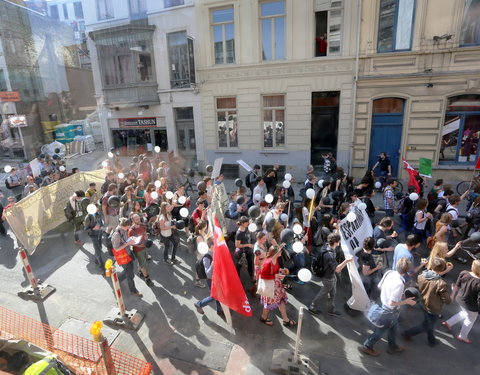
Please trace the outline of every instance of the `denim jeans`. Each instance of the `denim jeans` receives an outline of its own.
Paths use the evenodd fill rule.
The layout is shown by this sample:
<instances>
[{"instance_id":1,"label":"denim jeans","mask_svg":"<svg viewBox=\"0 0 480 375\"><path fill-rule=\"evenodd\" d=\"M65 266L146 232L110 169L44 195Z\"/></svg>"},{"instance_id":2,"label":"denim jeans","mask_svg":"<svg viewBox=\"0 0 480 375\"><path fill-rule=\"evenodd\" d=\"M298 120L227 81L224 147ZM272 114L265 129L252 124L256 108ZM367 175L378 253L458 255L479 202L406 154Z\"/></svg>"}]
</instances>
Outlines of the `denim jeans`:
<instances>
[{"instance_id":1,"label":"denim jeans","mask_svg":"<svg viewBox=\"0 0 480 375\"><path fill-rule=\"evenodd\" d=\"M337 279L335 274L332 279L322 279L323 285L321 289L316 295L312 301L311 306L314 309L318 309L318 306L321 300L329 296L327 300L327 308L329 312L334 311L335 307L335 303L336 283Z\"/></svg>"},{"instance_id":2,"label":"denim jeans","mask_svg":"<svg viewBox=\"0 0 480 375\"><path fill-rule=\"evenodd\" d=\"M438 314L432 314L427 311L423 308L424 318L422 323L405 331L405 335L412 336L425 332L427 333L428 342L431 344L435 343L434 331L436 322L438 321Z\"/></svg>"},{"instance_id":3,"label":"denim jeans","mask_svg":"<svg viewBox=\"0 0 480 375\"><path fill-rule=\"evenodd\" d=\"M90 236L93 246L96 260L101 268L103 267L103 263L102 254L103 256L102 249L102 233L98 234L100 235L94 235Z\"/></svg>"},{"instance_id":4,"label":"denim jeans","mask_svg":"<svg viewBox=\"0 0 480 375\"><path fill-rule=\"evenodd\" d=\"M175 260L176 253L178 246L178 242L177 242L172 238L173 234L172 236L168 237L161 236L161 241L164 245L164 250L163 257L165 261L167 261L169 252L170 245L171 243L172 248L171 261Z\"/></svg>"},{"instance_id":5,"label":"denim jeans","mask_svg":"<svg viewBox=\"0 0 480 375\"><path fill-rule=\"evenodd\" d=\"M399 347L396 343L396 339L398 324L399 311L395 311L393 316L393 320L389 326L379 327L375 327L374 331L367 339L363 344L366 348L373 349L374 344L379 341L385 332L388 331L388 345L391 350L394 350Z\"/></svg>"},{"instance_id":6,"label":"denim jeans","mask_svg":"<svg viewBox=\"0 0 480 375\"><path fill-rule=\"evenodd\" d=\"M129 290L132 293L138 293L138 291L135 286L134 279L134 266L133 261L132 261L127 264L123 265L122 264L123 269L123 273L122 271L118 276L119 281L123 281L126 277Z\"/></svg>"},{"instance_id":7,"label":"denim jeans","mask_svg":"<svg viewBox=\"0 0 480 375\"><path fill-rule=\"evenodd\" d=\"M216 302L216 310L217 312L221 312L222 310L221 306L219 302L209 295L210 296L208 296L201 300L197 303L198 306L203 308L204 307L208 304L214 301ZM211 279L207 279L207 284L209 288L210 293L211 291L211 286L212 282Z\"/></svg>"}]
</instances>

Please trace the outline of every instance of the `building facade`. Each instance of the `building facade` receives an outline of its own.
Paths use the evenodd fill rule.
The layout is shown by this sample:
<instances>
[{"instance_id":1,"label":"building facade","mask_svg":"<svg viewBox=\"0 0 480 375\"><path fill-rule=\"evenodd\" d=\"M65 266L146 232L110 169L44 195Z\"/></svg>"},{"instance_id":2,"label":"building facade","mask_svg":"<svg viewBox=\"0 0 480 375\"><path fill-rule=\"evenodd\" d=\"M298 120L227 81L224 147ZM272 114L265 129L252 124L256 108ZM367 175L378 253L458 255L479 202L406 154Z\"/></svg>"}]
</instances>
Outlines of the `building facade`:
<instances>
[{"instance_id":1,"label":"building facade","mask_svg":"<svg viewBox=\"0 0 480 375\"><path fill-rule=\"evenodd\" d=\"M303 175L308 164L319 165L323 163L321 155L325 152L332 152L338 158L338 164L348 168L351 158L351 138L355 57L358 32L357 2L352 0L307 0L303 1L283 0L224 0L198 0L196 4L198 30L197 43L203 47L198 49L197 67L199 72L205 142L205 158L210 162L219 157L224 158L224 170L234 175L239 173L238 159L252 166L259 163L265 169L278 163L280 170Z\"/></svg>"},{"instance_id":2,"label":"building facade","mask_svg":"<svg viewBox=\"0 0 480 375\"><path fill-rule=\"evenodd\" d=\"M418 166L420 157L432 159L433 177L454 180L470 179L478 154L480 126L480 2L476 0L460 0L456 1L440 0L363 0L359 65L355 111L356 115L355 128L353 133L353 174L358 177L363 175L377 160L379 152L386 151L392 162L395 175L407 176L401 165L402 156L413 165Z\"/></svg>"},{"instance_id":3,"label":"building facade","mask_svg":"<svg viewBox=\"0 0 480 375\"><path fill-rule=\"evenodd\" d=\"M172 0L157 1L151 0L84 0L86 25L91 45L92 66L96 85L98 107L104 128L107 147L115 149L122 155L134 155L145 152L151 152L158 146L162 152L175 151L186 160L188 166L196 166L203 161L202 118L200 112L200 98L197 85L195 61L195 13L194 1Z\"/></svg>"}]
</instances>

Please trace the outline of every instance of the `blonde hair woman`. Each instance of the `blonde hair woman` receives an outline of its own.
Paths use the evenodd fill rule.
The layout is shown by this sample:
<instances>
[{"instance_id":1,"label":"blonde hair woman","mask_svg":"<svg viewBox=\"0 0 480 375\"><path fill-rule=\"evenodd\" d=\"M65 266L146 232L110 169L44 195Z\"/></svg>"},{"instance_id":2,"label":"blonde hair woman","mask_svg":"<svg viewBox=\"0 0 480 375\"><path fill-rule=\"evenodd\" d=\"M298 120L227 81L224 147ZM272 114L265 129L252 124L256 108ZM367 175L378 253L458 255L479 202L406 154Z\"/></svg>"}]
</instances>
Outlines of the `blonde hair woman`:
<instances>
[{"instance_id":1,"label":"blonde hair woman","mask_svg":"<svg viewBox=\"0 0 480 375\"><path fill-rule=\"evenodd\" d=\"M445 241L445 236L447 235L451 228L450 229L450 224L452 221L452 216L448 213L443 213L441 216L440 220L436 223L435 232L435 240L438 241Z\"/></svg>"},{"instance_id":2,"label":"blonde hair woman","mask_svg":"<svg viewBox=\"0 0 480 375\"><path fill-rule=\"evenodd\" d=\"M429 260L426 267L430 270L433 270L433 262L435 258L441 258L443 259L452 257L461 247L462 242L460 240L451 251L448 250L448 244L445 242L436 242L430 253ZM439 276L447 273L454 267L451 263L447 263L447 267L445 271L438 272Z\"/></svg>"}]
</instances>

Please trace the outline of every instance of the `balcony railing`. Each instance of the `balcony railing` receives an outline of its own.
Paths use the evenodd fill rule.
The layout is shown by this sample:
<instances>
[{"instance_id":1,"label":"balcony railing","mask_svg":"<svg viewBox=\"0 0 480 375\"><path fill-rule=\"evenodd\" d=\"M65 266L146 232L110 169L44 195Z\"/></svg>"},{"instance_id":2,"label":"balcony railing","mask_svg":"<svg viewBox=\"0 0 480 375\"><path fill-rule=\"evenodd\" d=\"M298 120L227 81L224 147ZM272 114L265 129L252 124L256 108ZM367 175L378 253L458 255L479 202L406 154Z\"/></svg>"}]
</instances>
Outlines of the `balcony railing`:
<instances>
[{"instance_id":1,"label":"balcony railing","mask_svg":"<svg viewBox=\"0 0 480 375\"><path fill-rule=\"evenodd\" d=\"M104 88L105 103L110 105L115 104L127 104L140 105L159 104L160 102L157 90L158 87L156 83L153 83L148 85L142 84L143 85L134 84L126 86L108 88Z\"/></svg>"}]
</instances>

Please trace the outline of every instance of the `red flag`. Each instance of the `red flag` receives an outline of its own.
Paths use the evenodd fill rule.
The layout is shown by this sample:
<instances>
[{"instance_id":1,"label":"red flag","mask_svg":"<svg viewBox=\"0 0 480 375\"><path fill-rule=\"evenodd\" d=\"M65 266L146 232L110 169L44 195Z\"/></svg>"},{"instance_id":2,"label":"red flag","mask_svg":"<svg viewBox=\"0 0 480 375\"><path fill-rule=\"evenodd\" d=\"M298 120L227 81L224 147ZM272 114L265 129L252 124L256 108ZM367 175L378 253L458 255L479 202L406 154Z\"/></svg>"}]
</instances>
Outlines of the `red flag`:
<instances>
[{"instance_id":1,"label":"red flag","mask_svg":"<svg viewBox=\"0 0 480 375\"><path fill-rule=\"evenodd\" d=\"M479 158L477 160L475 167L475 169L480 169L480 155Z\"/></svg>"},{"instance_id":2,"label":"red flag","mask_svg":"<svg viewBox=\"0 0 480 375\"><path fill-rule=\"evenodd\" d=\"M414 186L417 194L420 193L420 187L416 178L415 178L418 174L418 173L402 156L402 161L409 175L409 179L408 186Z\"/></svg>"},{"instance_id":3,"label":"red flag","mask_svg":"<svg viewBox=\"0 0 480 375\"><path fill-rule=\"evenodd\" d=\"M224 239L222 230L215 215L213 218L214 224L214 250L213 261L214 263L212 279L211 296L218 301L235 311L243 315L252 316L252 310L245 292Z\"/></svg>"}]
</instances>

